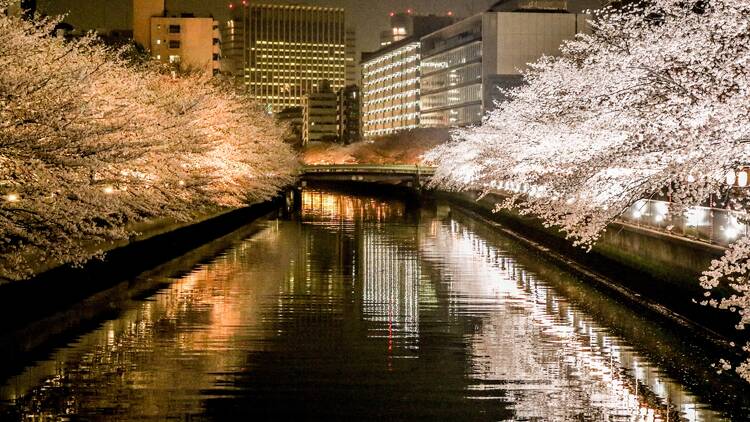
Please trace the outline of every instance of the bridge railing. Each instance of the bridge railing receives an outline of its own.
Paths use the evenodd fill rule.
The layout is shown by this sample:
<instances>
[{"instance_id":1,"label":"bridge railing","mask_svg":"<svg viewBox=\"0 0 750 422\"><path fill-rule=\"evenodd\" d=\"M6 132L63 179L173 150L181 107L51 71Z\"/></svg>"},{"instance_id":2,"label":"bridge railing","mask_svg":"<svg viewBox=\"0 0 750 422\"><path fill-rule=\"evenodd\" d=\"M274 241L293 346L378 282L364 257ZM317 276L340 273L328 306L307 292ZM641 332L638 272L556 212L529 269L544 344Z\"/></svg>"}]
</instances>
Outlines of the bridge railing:
<instances>
[{"instance_id":1,"label":"bridge railing","mask_svg":"<svg viewBox=\"0 0 750 422\"><path fill-rule=\"evenodd\" d=\"M307 165L302 167L301 172L303 174L349 173L376 174L408 174L429 176L434 174L434 168L430 167L414 165L379 165L355 164L345 165Z\"/></svg>"},{"instance_id":2,"label":"bridge railing","mask_svg":"<svg viewBox=\"0 0 750 422\"><path fill-rule=\"evenodd\" d=\"M669 213L671 202L655 200L644 199L636 202L624 213L620 216L620 220L628 224L644 227L716 245L727 246L740 237L750 234L750 229L746 223L748 217L747 213L723 209L697 206L691 207L682 213Z\"/></svg>"},{"instance_id":3,"label":"bridge railing","mask_svg":"<svg viewBox=\"0 0 750 422\"><path fill-rule=\"evenodd\" d=\"M739 238L750 234L750 227L746 223L750 217L747 213L718 208L698 206L688 207L683 213L673 209L676 205L667 201L647 199L642 199L631 205L616 221L631 225L658 231L668 234L706 243L722 246L727 246ZM495 190L493 192L501 197L508 197L512 192L501 190Z\"/></svg>"}]
</instances>

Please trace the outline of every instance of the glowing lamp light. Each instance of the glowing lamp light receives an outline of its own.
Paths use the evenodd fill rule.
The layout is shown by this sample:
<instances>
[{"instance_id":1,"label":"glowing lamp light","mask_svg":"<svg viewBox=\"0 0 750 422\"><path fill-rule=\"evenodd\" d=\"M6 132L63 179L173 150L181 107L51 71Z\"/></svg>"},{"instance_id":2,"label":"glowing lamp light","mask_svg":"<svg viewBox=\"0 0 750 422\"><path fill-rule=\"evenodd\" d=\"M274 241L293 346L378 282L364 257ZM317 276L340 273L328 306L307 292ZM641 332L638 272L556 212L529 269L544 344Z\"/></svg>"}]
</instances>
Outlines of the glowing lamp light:
<instances>
[{"instance_id":1,"label":"glowing lamp light","mask_svg":"<svg viewBox=\"0 0 750 422\"><path fill-rule=\"evenodd\" d=\"M654 207L654 211L655 213L654 218L655 222L660 223L664 221L668 212L668 205L665 203L661 202L657 202Z\"/></svg>"},{"instance_id":2,"label":"glowing lamp light","mask_svg":"<svg viewBox=\"0 0 750 422\"><path fill-rule=\"evenodd\" d=\"M747 171L744 170L737 173L737 185L740 187L746 187L748 183L748 175Z\"/></svg>"},{"instance_id":3,"label":"glowing lamp light","mask_svg":"<svg viewBox=\"0 0 750 422\"><path fill-rule=\"evenodd\" d=\"M407 10L407 14L412 14L413 10L410 8L408 9Z\"/></svg>"},{"instance_id":4,"label":"glowing lamp light","mask_svg":"<svg viewBox=\"0 0 750 422\"><path fill-rule=\"evenodd\" d=\"M9 193L5 197L8 202L17 202L20 198L18 194L14 193Z\"/></svg>"},{"instance_id":5,"label":"glowing lamp light","mask_svg":"<svg viewBox=\"0 0 750 422\"><path fill-rule=\"evenodd\" d=\"M730 170L727 174L726 177L726 181L727 185L732 186L734 186L737 180L737 176L734 170Z\"/></svg>"},{"instance_id":6,"label":"glowing lamp light","mask_svg":"<svg viewBox=\"0 0 750 422\"><path fill-rule=\"evenodd\" d=\"M235 5L233 3L229 3L228 6L229 9L234 9Z\"/></svg>"},{"instance_id":7,"label":"glowing lamp light","mask_svg":"<svg viewBox=\"0 0 750 422\"><path fill-rule=\"evenodd\" d=\"M727 240L731 241L737 238L741 232L745 231L745 225L739 222L736 216L730 214L728 223L724 228L724 234Z\"/></svg>"},{"instance_id":8,"label":"glowing lamp light","mask_svg":"<svg viewBox=\"0 0 750 422\"><path fill-rule=\"evenodd\" d=\"M726 238L729 240L735 239L739 233L738 229L734 227L726 227L724 230Z\"/></svg>"},{"instance_id":9,"label":"glowing lamp light","mask_svg":"<svg viewBox=\"0 0 750 422\"><path fill-rule=\"evenodd\" d=\"M243 0L242 3L244 6L248 6L249 2L247 0Z\"/></svg>"},{"instance_id":10,"label":"glowing lamp light","mask_svg":"<svg viewBox=\"0 0 750 422\"><path fill-rule=\"evenodd\" d=\"M114 188L111 186L107 186L103 188L103 192L106 194L112 194L114 192Z\"/></svg>"},{"instance_id":11,"label":"glowing lamp light","mask_svg":"<svg viewBox=\"0 0 750 422\"><path fill-rule=\"evenodd\" d=\"M453 16L453 12L452 11L448 11L447 14L447 16Z\"/></svg>"},{"instance_id":12,"label":"glowing lamp light","mask_svg":"<svg viewBox=\"0 0 750 422\"><path fill-rule=\"evenodd\" d=\"M181 180L177 183L181 186L184 186L185 184L186 183L182 180Z\"/></svg>"},{"instance_id":13,"label":"glowing lamp light","mask_svg":"<svg viewBox=\"0 0 750 422\"><path fill-rule=\"evenodd\" d=\"M395 16L395 12L390 12L389 15L390 17L394 17Z\"/></svg>"}]
</instances>

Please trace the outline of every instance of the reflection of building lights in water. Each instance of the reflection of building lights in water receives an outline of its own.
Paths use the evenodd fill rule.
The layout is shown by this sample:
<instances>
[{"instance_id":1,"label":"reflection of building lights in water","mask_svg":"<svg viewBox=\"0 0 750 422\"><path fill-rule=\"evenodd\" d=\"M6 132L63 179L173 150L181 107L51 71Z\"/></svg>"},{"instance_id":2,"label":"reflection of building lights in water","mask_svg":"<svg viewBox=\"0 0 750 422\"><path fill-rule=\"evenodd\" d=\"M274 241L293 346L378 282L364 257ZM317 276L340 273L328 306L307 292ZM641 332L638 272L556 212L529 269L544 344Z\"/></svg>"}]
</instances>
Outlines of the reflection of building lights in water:
<instances>
[{"instance_id":1,"label":"reflection of building lights in water","mask_svg":"<svg viewBox=\"0 0 750 422\"><path fill-rule=\"evenodd\" d=\"M459 314L470 312L480 297L488 317L472 343L477 367L482 368L475 377L485 381L469 387L478 390L490 388L498 381L503 381L509 401L514 403L516 417L529 418L554 415L576 407L575 400L586 400L569 392L568 376L573 376L589 385L590 403L605 414L627 409L629 415L642 414L644 420L662 420L669 417L669 409L694 409L681 415L689 420L701 420L706 414L695 410L694 399L690 394L664 378L651 366L637 363L639 359L629 347L619 347L618 341L596 326L590 318L573 309L512 259L452 219L448 225L435 222L419 241L422 255L443 263L443 278L461 280L461 283L450 283L452 312ZM542 347L540 341L553 343L568 370L561 370L543 358L545 354L524 356L519 362L517 350ZM530 331L521 337L528 345L518 345L507 342L505 333L508 329ZM639 382L661 400L660 405L651 403L647 392L639 391ZM509 313L505 310L509 305L518 310ZM514 318L521 308L524 314ZM550 308L562 310L551 314ZM500 305L490 312L492 304ZM525 381L516 384L508 380Z\"/></svg>"},{"instance_id":2,"label":"reflection of building lights in water","mask_svg":"<svg viewBox=\"0 0 750 422\"><path fill-rule=\"evenodd\" d=\"M407 348L417 348L419 332L419 282L421 278L421 271L415 255L406 250L401 250L395 240L389 239L374 228L364 232L362 236L362 256L360 261L363 284L363 316L366 320L388 324L388 351L392 352L395 338L397 345L402 345ZM378 337L377 333L369 337Z\"/></svg>"},{"instance_id":3,"label":"reflection of building lights in water","mask_svg":"<svg viewBox=\"0 0 750 422\"><path fill-rule=\"evenodd\" d=\"M403 203L391 201L379 201L369 198L363 198L305 189L302 193L301 216L306 219L319 219L352 221L360 217L370 220L381 221L396 217L401 217L406 213Z\"/></svg>"}]
</instances>

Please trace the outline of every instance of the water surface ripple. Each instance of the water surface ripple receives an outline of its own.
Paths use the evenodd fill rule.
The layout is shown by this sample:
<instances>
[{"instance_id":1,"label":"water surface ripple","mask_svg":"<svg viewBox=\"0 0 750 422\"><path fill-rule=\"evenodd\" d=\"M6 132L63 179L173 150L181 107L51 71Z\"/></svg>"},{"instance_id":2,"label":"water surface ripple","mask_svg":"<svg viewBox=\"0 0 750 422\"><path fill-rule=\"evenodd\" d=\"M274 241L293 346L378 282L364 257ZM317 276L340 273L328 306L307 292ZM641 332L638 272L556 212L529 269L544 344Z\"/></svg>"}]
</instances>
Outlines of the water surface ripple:
<instances>
[{"instance_id":1,"label":"water surface ripple","mask_svg":"<svg viewBox=\"0 0 750 422\"><path fill-rule=\"evenodd\" d=\"M664 323L651 321L548 263L472 218L441 203L416 208L397 201L306 189L300 212L293 218L263 220L261 230L144 299L129 301L117 316L23 369L0 388L0 419L99 420L286 420L290 419L347 420L709 421L747 417L747 397L738 396L710 366L712 358Z\"/></svg>"}]
</instances>

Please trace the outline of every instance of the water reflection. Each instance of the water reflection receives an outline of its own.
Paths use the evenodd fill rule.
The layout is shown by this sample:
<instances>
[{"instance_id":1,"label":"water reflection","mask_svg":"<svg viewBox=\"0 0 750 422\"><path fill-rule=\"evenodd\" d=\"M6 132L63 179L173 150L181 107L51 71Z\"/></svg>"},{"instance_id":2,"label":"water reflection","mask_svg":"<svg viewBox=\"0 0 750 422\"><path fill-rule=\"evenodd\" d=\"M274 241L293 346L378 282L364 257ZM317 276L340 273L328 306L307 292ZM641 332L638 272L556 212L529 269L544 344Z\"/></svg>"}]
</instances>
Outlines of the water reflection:
<instances>
[{"instance_id":1,"label":"water reflection","mask_svg":"<svg viewBox=\"0 0 750 422\"><path fill-rule=\"evenodd\" d=\"M8 418L159 419L235 419L248 416L277 420L304 415L322 419L393 419L702 421L722 418L642 351L649 341L620 335L627 328L657 337L654 353L664 360L704 362L685 351L680 339L552 267L468 217L448 212L444 205L413 209L399 202L310 190L304 192L298 221L269 220L261 231L146 299L129 303L121 315L67 345L3 384L0 415ZM744 401L722 409L745 417ZM704 374L707 370L683 366L685 374ZM618 315L611 325L600 315Z\"/></svg>"},{"instance_id":2,"label":"water reflection","mask_svg":"<svg viewBox=\"0 0 750 422\"><path fill-rule=\"evenodd\" d=\"M453 300L452 313L483 316L471 339L475 383L469 387L479 399L495 398L498 390L505 392L502 399L510 402L518 419L546 418L565 420L585 418L592 420L686 420L693 421L718 419L718 415L704 408L697 399L678 384L661 374L659 369L640 357L629 345L609 332L558 294L545 282L519 265L507 252L497 248L454 220L447 224L432 222L429 235L421 238L424 259L435 262Z\"/></svg>"}]
</instances>

